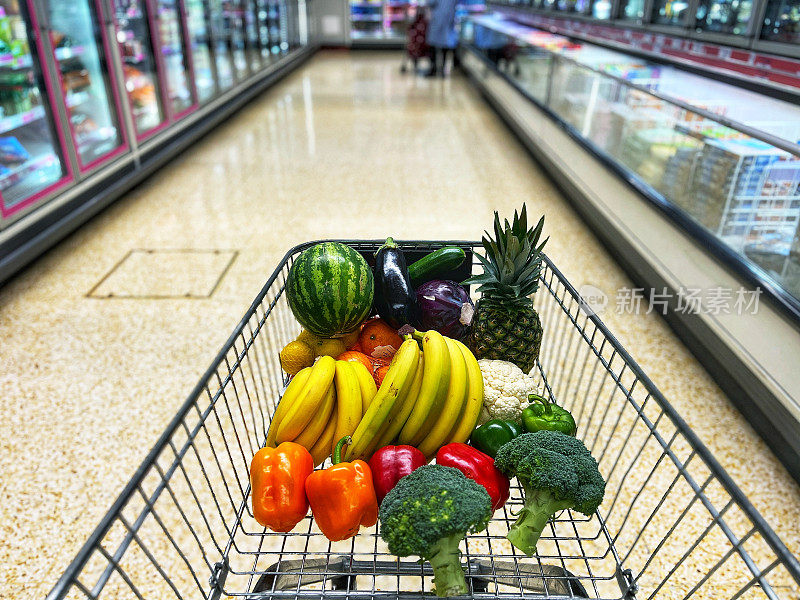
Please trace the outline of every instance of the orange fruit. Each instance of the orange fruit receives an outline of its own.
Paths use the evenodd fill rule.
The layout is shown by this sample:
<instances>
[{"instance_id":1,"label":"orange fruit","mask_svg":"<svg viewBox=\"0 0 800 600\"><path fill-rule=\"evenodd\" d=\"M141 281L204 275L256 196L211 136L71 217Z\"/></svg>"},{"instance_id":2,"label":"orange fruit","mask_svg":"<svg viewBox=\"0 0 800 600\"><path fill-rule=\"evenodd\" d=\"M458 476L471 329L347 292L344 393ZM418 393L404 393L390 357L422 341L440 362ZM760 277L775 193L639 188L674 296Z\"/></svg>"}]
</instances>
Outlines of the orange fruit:
<instances>
[{"instance_id":1,"label":"orange fruit","mask_svg":"<svg viewBox=\"0 0 800 600\"><path fill-rule=\"evenodd\" d=\"M379 318L368 322L364 326L359 337L359 342L364 353L374 358L381 358L390 359L400 347L403 341L396 331L383 320Z\"/></svg>"},{"instance_id":2,"label":"orange fruit","mask_svg":"<svg viewBox=\"0 0 800 600\"><path fill-rule=\"evenodd\" d=\"M379 367L374 373L374 378L379 389L384 379L390 368L389 364Z\"/></svg>"},{"instance_id":3,"label":"orange fruit","mask_svg":"<svg viewBox=\"0 0 800 600\"><path fill-rule=\"evenodd\" d=\"M371 374L373 371L373 367L369 357L361 352L349 350L337 356L336 359L339 360L354 362L359 362L363 364L368 370Z\"/></svg>"}]
</instances>

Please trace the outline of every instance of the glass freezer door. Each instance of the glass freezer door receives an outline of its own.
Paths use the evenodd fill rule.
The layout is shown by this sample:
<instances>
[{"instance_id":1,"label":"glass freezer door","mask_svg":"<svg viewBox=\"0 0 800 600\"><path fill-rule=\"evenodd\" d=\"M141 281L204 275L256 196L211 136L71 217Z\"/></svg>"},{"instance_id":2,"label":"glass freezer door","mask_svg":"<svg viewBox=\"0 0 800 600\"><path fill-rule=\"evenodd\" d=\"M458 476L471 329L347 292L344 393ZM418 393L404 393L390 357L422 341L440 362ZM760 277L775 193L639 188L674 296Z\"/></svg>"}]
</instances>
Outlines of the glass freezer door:
<instances>
[{"instance_id":1,"label":"glass freezer door","mask_svg":"<svg viewBox=\"0 0 800 600\"><path fill-rule=\"evenodd\" d=\"M768 0L766 11L761 32L761 39L770 41L794 44L800 44L800 0Z\"/></svg>"},{"instance_id":2,"label":"glass freezer door","mask_svg":"<svg viewBox=\"0 0 800 600\"><path fill-rule=\"evenodd\" d=\"M220 92L232 87L234 82L232 45L231 34L227 27L226 14L223 8L222 0L208 0L209 17L214 58Z\"/></svg>"},{"instance_id":3,"label":"glass freezer door","mask_svg":"<svg viewBox=\"0 0 800 600\"><path fill-rule=\"evenodd\" d=\"M195 103L192 88L192 78L186 54L181 15L178 4L178 0L158 0L158 16L157 21L159 46L165 75L170 113L174 117L180 116L192 108Z\"/></svg>"},{"instance_id":4,"label":"glass freezer door","mask_svg":"<svg viewBox=\"0 0 800 600\"><path fill-rule=\"evenodd\" d=\"M55 99L49 96L39 66L38 49L27 33L35 27L29 27L18 0L0 0L0 216L7 218L42 197L63 180L67 174L62 158L61 146L54 125L52 110Z\"/></svg>"},{"instance_id":5,"label":"glass freezer door","mask_svg":"<svg viewBox=\"0 0 800 600\"><path fill-rule=\"evenodd\" d=\"M190 40L196 88L199 102L203 103L211 99L215 94L215 82L213 65L211 57L211 42L207 26L205 7L202 0L185 0L187 15L187 24Z\"/></svg>"},{"instance_id":6,"label":"glass freezer door","mask_svg":"<svg viewBox=\"0 0 800 600\"><path fill-rule=\"evenodd\" d=\"M246 39L246 51L248 56L251 72L255 73L261 68L261 60L259 48L259 40L256 22L256 13L254 3L249 0L242 0L242 8L245 27Z\"/></svg>"},{"instance_id":7,"label":"glass freezer door","mask_svg":"<svg viewBox=\"0 0 800 600\"><path fill-rule=\"evenodd\" d=\"M241 4L241 0L223 0L223 10L225 29L230 37L233 54L233 62L237 81L245 79L248 75L248 65L245 50L245 42L244 21Z\"/></svg>"},{"instance_id":8,"label":"glass freezer door","mask_svg":"<svg viewBox=\"0 0 800 600\"><path fill-rule=\"evenodd\" d=\"M120 123L120 108L108 76L109 70L98 19L94 11L94 4L89 0L75 0L68 2L49 0L47 7L50 35L59 71L62 91L69 118L70 130L82 170L88 169L124 148Z\"/></svg>"},{"instance_id":9,"label":"glass freezer door","mask_svg":"<svg viewBox=\"0 0 800 600\"><path fill-rule=\"evenodd\" d=\"M267 0L256 0L256 10L258 34L261 53L263 63L266 64L271 60L270 48L269 25L269 8Z\"/></svg>"},{"instance_id":10,"label":"glass freezer door","mask_svg":"<svg viewBox=\"0 0 800 600\"><path fill-rule=\"evenodd\" d=\"M270 36L272 45L271 49L273 54L277 55L286 51L287 45L284 33L284 25L286 17L285 12L285 4L280 0L269 0L270 8Z\"/></svg>"},{"instance_id":11,"label":"glass freezer door","mask_svg":"<svg viewBox=\"0 0 800 600\"><path fill-rule=\"evenodd\" d=\"M696 29L700 30L738 35L743 35L747 33L748 25L752 15L753 0L700 0L696 10Z\"/></svg>"},{"instance_id":12,"label":"glass freezer door","mask_svg":"<svg viewBox=\"0 0 800 600\"><path fill-rule=\"evenodd\" d=\"M153 132L166 121L160 99L160 84L158 78L156 64L151 43L150 29L145 0L113 0L117 40L123 64L123 73L125 80L125 86L130 104L137 136L141 138Z\"/></svg>"}]
</instances>

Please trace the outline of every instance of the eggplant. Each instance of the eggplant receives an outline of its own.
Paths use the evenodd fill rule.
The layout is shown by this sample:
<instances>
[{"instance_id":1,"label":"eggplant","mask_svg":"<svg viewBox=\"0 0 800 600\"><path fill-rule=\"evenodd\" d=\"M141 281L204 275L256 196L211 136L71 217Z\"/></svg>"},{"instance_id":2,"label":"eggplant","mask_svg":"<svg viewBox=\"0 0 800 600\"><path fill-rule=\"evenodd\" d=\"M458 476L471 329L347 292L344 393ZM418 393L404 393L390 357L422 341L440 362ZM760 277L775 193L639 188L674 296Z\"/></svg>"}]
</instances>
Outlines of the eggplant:
<instances>
[{"instance_id":1,"label":"eggplant","mask_svg":"<svg viewBox=\"0 0 800 600\"><path fill-rule=\"evenodd\" d=\"M374 274L375 284L375 292L374 305L380 317L396 330L407 324L417 328L419 324L419 311L414 288L412 287L404 254L390 236L376 253Z\"/></svg>"}]
</instances>

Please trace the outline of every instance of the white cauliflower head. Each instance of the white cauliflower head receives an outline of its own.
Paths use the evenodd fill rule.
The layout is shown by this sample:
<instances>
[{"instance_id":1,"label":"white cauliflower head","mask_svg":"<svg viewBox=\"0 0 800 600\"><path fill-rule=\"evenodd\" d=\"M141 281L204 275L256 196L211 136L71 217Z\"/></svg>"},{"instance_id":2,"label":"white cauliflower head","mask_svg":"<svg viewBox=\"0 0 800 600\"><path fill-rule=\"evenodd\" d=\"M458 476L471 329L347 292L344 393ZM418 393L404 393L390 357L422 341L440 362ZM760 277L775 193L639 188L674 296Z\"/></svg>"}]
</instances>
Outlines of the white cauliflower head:
<instances>
[{"instance_id":1,"label":"white cauliflower head","mask_svg":"<svg viewBox=\"0 0 800 600\"><path fill-rule=\"evenodd\" d=\"M484 385L484 399L483 406L479 420L480 425L491 419L498 419L519 422L522 410L529 404L528 394L536 392L536 385L533 379L514 364L508 361L498 360L480 359L478 363L482 372Z\"/></svg>"}]
</instances>

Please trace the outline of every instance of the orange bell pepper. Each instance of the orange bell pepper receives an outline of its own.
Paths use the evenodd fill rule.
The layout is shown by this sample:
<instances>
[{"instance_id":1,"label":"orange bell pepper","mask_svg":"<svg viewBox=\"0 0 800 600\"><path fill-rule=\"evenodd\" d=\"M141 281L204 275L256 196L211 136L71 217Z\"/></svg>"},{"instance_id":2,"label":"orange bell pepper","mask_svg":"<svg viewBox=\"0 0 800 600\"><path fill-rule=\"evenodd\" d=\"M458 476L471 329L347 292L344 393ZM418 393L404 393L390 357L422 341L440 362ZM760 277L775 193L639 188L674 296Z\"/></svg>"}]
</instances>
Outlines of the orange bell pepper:
<instances>
[{"instance_id":1,"label":"orange bell pepper","mask_svg":"<svg viewBox=\"0 0 800 600\"><path fill-rule=\"evenodd\" d=\"M333 465L326 470L313 472L306 481L306 491L315 521L326 538L333 542L347 539L357 534L360 526L371 527L377 523L378 513L378 505L373 483L372 475L369 465L360 459L350 462L341 462L342 450L344 445L351 443L351 438L347 435L336 444L332 459Z\"/></svg>"},{"instance_id":2,"label":"orange bell pepper","mask_svg":"<svg viewBox=\"0 0 800 600\"><path fill-rule=\"evenodd\" d=\"M265 447L259 450L251 460L250 473L253 513L257 522L273 531L286 533L292 530L308 512L309 505L305 490L306 479L313 471L314 463L310 453L301 445L291 442L283 442L276 448Z\"/></svg>"}]
</instances>

